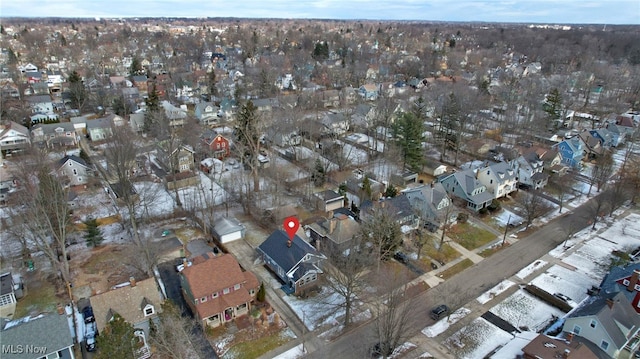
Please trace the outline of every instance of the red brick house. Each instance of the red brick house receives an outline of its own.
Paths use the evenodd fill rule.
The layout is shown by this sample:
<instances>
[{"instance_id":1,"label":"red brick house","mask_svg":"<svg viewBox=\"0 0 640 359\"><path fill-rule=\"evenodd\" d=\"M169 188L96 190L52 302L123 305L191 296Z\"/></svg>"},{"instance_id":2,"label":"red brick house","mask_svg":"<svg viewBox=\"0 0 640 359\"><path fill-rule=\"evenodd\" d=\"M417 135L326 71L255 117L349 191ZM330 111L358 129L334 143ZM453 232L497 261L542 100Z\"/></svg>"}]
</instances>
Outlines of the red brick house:
<instances>
[{"instance_id":1,"label":"red brick house","mask_svg":"<svg viewBox=\"0 0 640 359\"><path fill-rule=\"evenodd\" d=\"M259 281L253 273L242 270L235 258L231 255L225 254L217 256L210 252L191 259L192 265L188 266L181 271L180 276L183 297L192 311L197 317L203 326L217 327L238 317L249 314L251 305L257 294L259 287Z\"/></svg>"},{"instance_id":2,"label":"red brick house","mask_svg":"<svg viewBox=\"0 0 640 359\"><path fill-rule=\"evenodd\" d=\"M212 156L216 158L221 160L229 156L230 152L230 143L228 139L221 135L217 134L212 138L204 138L204 142L208 148L211 152Z\"/></svg>"}]
</instances>

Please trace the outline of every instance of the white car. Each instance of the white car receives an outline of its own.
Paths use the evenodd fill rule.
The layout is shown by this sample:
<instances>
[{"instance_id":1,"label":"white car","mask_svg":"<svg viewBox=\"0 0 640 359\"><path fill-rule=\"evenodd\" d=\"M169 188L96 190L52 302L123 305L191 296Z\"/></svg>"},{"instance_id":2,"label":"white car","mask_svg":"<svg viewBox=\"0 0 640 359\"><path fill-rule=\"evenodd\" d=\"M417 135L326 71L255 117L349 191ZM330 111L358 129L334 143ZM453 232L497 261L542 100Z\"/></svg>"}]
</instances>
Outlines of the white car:
<instances>
[{"instance_id":1,"label":"white car","mask_svg":"<svg viewBox=\"0 0 640 359\"><path fill-rule=\"evenodd\" d=\"M176 266L176 270L177 272L181 272L185 268L185 264L184 262ZM186 264L187 267L192 265L193 264L189 261L187 261Z\"/></svg>"}]
</instances>

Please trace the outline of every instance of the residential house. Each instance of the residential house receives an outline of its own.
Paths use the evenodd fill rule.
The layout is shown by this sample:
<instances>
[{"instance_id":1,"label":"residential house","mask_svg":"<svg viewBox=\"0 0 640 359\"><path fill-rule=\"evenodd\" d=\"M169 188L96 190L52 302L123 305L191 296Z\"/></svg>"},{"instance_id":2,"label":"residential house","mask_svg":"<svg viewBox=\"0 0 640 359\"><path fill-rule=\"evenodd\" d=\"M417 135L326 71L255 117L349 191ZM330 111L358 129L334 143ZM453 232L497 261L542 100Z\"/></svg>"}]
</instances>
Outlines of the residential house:
<instances>
[{"instance_id":1,"label":"residential house","mask_svg":"<svg viewBox=\"0 0 640 359\"><path fill-rule=\"evenodd\" d=\"M531 149L537 154L539 159L543 161L543 166L545 170L551 173L556 173L560 175L564 174L568 168L567 166L562 163L562 157L560 153L556 147L546 148L548 147L539 147Z\"/></svg>"},{"instance_id":2,"label":"residential house","mask_svg":"<svg viewBox=\"0 0 640 359\"><path fill-rule=\"evenodd\" d=\"M329 211L329 216L310 224L305 227L309 234L311 244L318 250L327 253L342 253L351 247L354 237L360 233L360 223L357 222L354 217L340 213Z\"/></svg>"},{"instance_id":3,"label":"residential house","mask_svg":"<svg viewBox=\"0 0 640 359\"><path fill-rule=\"evenodd\" d=\"M431 184L413 188L402 191L402 194L407 197L412 207L422 222L422 226L432 231L434 231L441 227L443 220L452 204L452 202L445 189L441 183L436 182Z\"/></svg>"},{"instance_id":4,"label":"residential house","mask_svg":"<svg viewBox=\"0 0 640 359\"><path fill-rule=\"evenodd\" d=\"M116 89L126 87L127 83L127 81L124 76L111 76L109 77L110 87Z\"/></svg>"},{"instance_id":5,"label":"residential house","mask_svg":"<svg viewBox=\"0 0 640 359\"><path fill-rule=\"evenodd\" d=\"M444 174L448 171L448 166L438 161L430 159L427 159L423 168L423 171L429 175L432 176L436 177L440 176Z\"/></svg>"},{"instance_id":6,"label":"residential house","mask_svg":"<svg viewBox=\"0 0 640 359\"><path fill-rule=\"evenodd\" d=\"M330 212L335 210L344 206L345 204L344 196L339 194L332 190L327 190L315 193L317 205L316 207L325 212Z\"/></svg>"},{"instance_id":7,"label":"residential house","mask_svg":"<svg viewBox=\"0 0 640 359\"><path fill-rule=\"evenodd\" d=\"M372 125L375 120L376 116L376 112L375 108L371 105L367 104L358 104L355 109L351 117L351 121L355 127L368 128Z\"/></svg>"},{"instance_id":8,"label":"residential house","mask_svg":"<svg viewBox=\"0 0 640 359\"><path fill-rule=\"evenodd\" d=\"M137 88L139 92L146 93L148 90L148 79L146 75L137 75L132 77L132 81L133 85Z\"/></svg>"},{"instance_id":9,"label":"residential house","mask_svg":"<svg viewBox=\"0 0 640 359\"><path fill-rule=\"evenodd\" d=\"M209 131L204 134L203 142L212 156L220 160L224 159L230 155L230 141L226 138L220 134L215 134L215 131Z\"/></svg>"},{"instance_id":10,"label":"residential house","mask_svg":"<svg viewBox=\"0 0 640 359\"><path fill-rule=\"evenodd\" d=\"M245 226L235 218L231 217L222 217L217 219L211 227L211 233L214 239L223 244L236 240L244 238L246 230Z\"/></svg>"},{"instance_id":11,"label":"residential house","mask_svg":"<svg viewBox=\"0 0 640 359\"><path fill-rule=\"evenodd\" d=\"M601 293L615 293L619 292L625 295L636 313L640 314L640 263L634 263L623 267L618 266L612 267L608 274L603 279L599 287Z\"/></svg>"},{"instance_id":12,"label":"residential house","mask_svg":"<svg viewBox=\"0 0 640 359\"><path fill-rule=\"evenodd\" d=\"M301 295L317 287L319 283L319 278L322 273L321 266L322 261L326 259L326 256L320 253L311 245L297 234L291 238L282 230L275 230L257 249L258 254L265 263L276 275L284 284L282 288L285 292L297 295Z\"/></svg>"},{"instance_id":13,"label":"residential house","mask_svg":"<svg viewBox=\"0 0 640 359\"><path fill-rule=\"evenodd\" d=\"M544 162L540 159L535 151L531 151L520 156L516 159L514 164L517 171L517 179L520 185L523 185L537 190L543 188L548 183L548 175L543 173L544 167Z\"/></svg>"},{"instance_id":14,"label":"residential house","mask_svg":"<svg viewBox=\"0 0 640 359\"><path fill-rule=\"evenodd\" d=\"M353 104L357 101L358 91L354 88L350 86L347 86L342 89L341 93L341 97L342 101L345 105L349 105Z\"/></svg>"},{"instance_id":15,"label":"residential house","mask_svg":"<svg viewBox=\"0 0 640 359\"><path fill-rule=\"evenodd\" d=\"M180 127L184 126L185 121L187 117L186 109L180 108L175 106L169 102L163 99L160 104L161 108L162 107L169 122L170 127Z\"/></svg>"},{"instance_id":16,"label":"residential house","mask_svg":"<svg viewBox=\"0 0 640 359\"><path fill-rule=\"evenodd\" d=\"M170 146L170 140L166 140L158 143L157 159L167 172L173 172L178 173L194 171L195 169L195 164L194 151L189 145L177 145L173 144L173 147Z\"/></svg>"},{"instance_id":17,"label":"residential house","mask_svg":"<svg viewBox=\"0 0 640 359\"><path fill-rule=\"evenodd\" d=\"M458 198L466 202L467 208L476 212L488 206L492 201L495 198L493 194L487 191L487 187L476 178L476 173L471 169L460 171L447 175L442 176L438 180L443 186L448 194Z\"/></svg>"},{"instance_id":18,"label":"residential house","mask_svg":"<svg viewBox=\"0 0 640 359\"><path fill-rule=\"evenodd\" d=\"M7 153L24 150L30 146L31 142L29 131L26 127L19 124L13 121L9 121L6 123L0 124L0 151Z\"/></svg>"},{"instance_id":19,"label":"residential house","mask_svg":"<svg viewBox=\"0 0 640 359\"><path fill-rule=\"evenodd\" d=\"M25 90L25 95L42 96L47 96L51 93L50 90L49 86L44 82L37 82L29 85Z\"/></svg>"},{"instance_id":20,"label":"residential house","mask_svg":"<svg viewBox=\"0 0 640 359\"><path fill-rule=\"evenodd\" d=\"M617 147L622 144L624 144L626 136L626 132L625 129L620 126L619 126L614 122L610 122L606 123L605 127L609 132L611 136L611 140L612 144L613 147Z\"/></svg>"},{"instance_id":21,"label":"residential house","mask_svg":"<svg viewBox=\"0 0 640 359\"><path fill-rule=\"evenodd\" d=\"M16 309L17 299L21 298L23 294L21 283L15 281L11 272L0 274L0 318L12 319Z\"/></svg>"},{"instance_id":22,"label":"residential house","mask_svg":"<svg viewBox=\"0 0 640 359\"><path fill-rule=\"evenodd\" d=\"M34 143L38 143L46 146L50 148L54 147L75 146L77 145L77 136L75 130L74 124L69 122L65 122L61 123L43 124L38 124L32 127L31 132Z\"/></svg>"},{"instance_id":23,"label":"residential house","mask_svg":"<svg viewBox=\"0 0 640 359\"><path fill-rule=\"evenodd\" d=\"M253 100L253 103L256 109L256 112L270 112L275 108L279 107L279 102L277 98L266 98L264 99L259 99Z\"/></svg>"},{"instance_id":24,"label":"residential house","mask_svg":"<svg viewBox=\"0 0 640 359\"><path fill-rule=\"evenodd\" d=\"M20 98L20 93L19 89L17 85L11 82L7 82L9 83L4 83L0 89L0 92L4 99L5 98L12 98L16 99Z\"/></svg>"},{"instance_id":25,"label":"residential house","mask_svg":"<svg viewBox=\"0 0 640 359\"><path fill-rule=\"evenodd\" d=\"M322 118L321 122L324 128L322 132L335 136L341 136L345 134L350 128L350 121L348 117L343 113L337 113L329 112Z\"/></svg>"},{"instance_id":26,"label":"residential house","mask_svg":"<svg viewBox=\"0 0 640 359\"><path fill-rule=\"evenodd\" d=\"M38 69L38 67L31 63L29 63L27 64L22 66L18 66L18 70L19 69L21 73L35 72L39 72Z\"/></svg>"},{"instance_id":27,"label":"residential house","mask_svg":"<svg viewBox=\"0 0 640 359\"><path fill-rule=\"evenodd\" d=\"M54 107L52 99L49 95L41 95L37 96L28 96L24 98L28 102L33 114L40 113L49 114L54 112Z\"/></svg>"},{"instance_id":28,"label":"residential house","mask_svg":"<svg viewBox=\"0 0 640 359\"><path fill-rule=\"evenodd\" d=\"M203 125L209 126L214 125L218 123L220 119L219 114L219 108L210 102L202 102L195 105L195 116L198 121Z\"/></svg>"},{"instance_id":29,"label":"residential house","mask_svg":"<svg viewBox=\"0 0 640 359\"><path fill-rule=\"evenodd\" d=\"M65 184L71 186L83 185L88 183L88 179L92 176L92 170L83 159L74 155L65 155L58 163L57 175L65 179Z\"/></svg>"},{"instance_id":30,"label":"residential house","mask_svg":"<svg viewBox=\"0 0 640 359\"><path fill-rule=\"evenodd\" d=\"M623 115L617 116L615 120L617 125L622 128L622 129L626 134L628 136L633 137L633 136L636 131L637 127L637 123L632 116L626 115L627 114Z\"/></svg>"},{"instance_id":31,"label":"residential house","mask_svg":"<svg viewBox=\"0 0 640 359\"><path fill-rule=\"evenodd\" d=\"M208 174L217 173L221 173L225 170L225 166L224 162L218 159L208 157L200 161L200 170Z\"/></svg>"},{"instance_id":32,"label":"residential house","mask_svg":"<svg viewBox=\"0 0 640 359\"><path fill-rule=\"evenodd\" d=\"M23 75L26 79L28 84L42 83L44 81L43 74L40 72L27 72Z\"/></svg>"},{"instance_id":33,"label":"residential house","mask_svg":"<svg viewBox=\"0 0 640 359\"><path fill-rule=\"evenodd\" d=\"M577 340L568 340L560 338L551 337L543 334L540 334L525 346L522 349L524 359L599 359L600 357L593 352L587 345Z\"/></svg>"},{"instance_id":34,"label":"residential house","mask_svg":"<svg viewBox=\"0 0 640 359\"><path fill-rule=\"evenodd\" d=\"M49 114L41 113L37 113L30 116L30 120L31 124L45 123L50 122L58 122L59 118L57 114L53 113L47 113Z\"/></svg>"},{"instance_id":35,"label":"residential house","mask_svg":"<svg viewBox=\"0 0 640 359\"><path fill-rule=\"evenodd\" d=\"M185 268L180 272L180 280L183 296L187 304L204 327L217 327L238 317L249 314L251 307L251 302L255 299L260 283L254 274L248 271L243 271L238 263L232 255L224 254L217 256L210 252L191 259L192 265Z\"/></svg>"},{"instance_id":36,"label":"residential house","mask_svg":"<svg viewBox=\"0 0 640 359\"><path fill-rule=\"evenodd\" d=\"M339 107L340 105L340 91L338 90L325 90L321 92L320 100L321 100L323 104L323 107L328 108L328 107L335 108Z\"/></svg>"},{"instance_id":37,"label":"residential house","mask_svg":"<svg viewBox=\"0 0 640 359\"><path fill-rule=\"evenodd\" d=\"M129 123L131 127L131 129L137 133L139 133L143 131L144 127L144 121L145 115L142 111L138 113L130 114L129 117Z\"/></svg>"},{"instance_id":38,"label":"residential house","mask_svg":"<svg viewBox=\"0 0 640 359\"><path fill-rule=\"evenodd\" d=\"M34 317L28 317L6 323L0 332L0 338L2 338L2 359L35 359L50 358L75 359L74 342L70 329L67 316L63 309L61 314L56 313L50 314L44 314Z\"/></svg>"},{"instance_id":39,"label":"residential house","mask_svg":"<svg viewBox=\"0 0 640 359\"><path fill-rule=\"evenodd\" d=\"M604 128L597 128L599 129L588 130L591 135L599 140L602 147L605 148L609 148L614 147L614 139L612 134L608 129Z\"/></svg>"},{"instance_id":40,"label":"residential house","mask_svg":"<svg viewBox=\"0 0 640 359\"><path fill-rule=\"evenodd\" d=\"M414 228L418 225L419 219L414 210L408 197L402 194L389 198L382 198L378 201L375 202L367 200L362 203L360 207L361 211L359 216L363 219L371 216L374 210L376 209L385 213L401 226L405 226L404 231Z\"/></svg>"},{"instance_id":41,"label":"residential house","mask_svg":"<svg viewBox=\"0 0 640 359\"><path fill-rule=\"evenodd\" d=\"M379 89L377 85L370 83L363 85L359 87L358 92L360 96L366 100L373 101L377 99L379 95Z\"/></svg>"},{"instance_id":42,"label":"residential house","mask_svg":"<svg viewBox=\"0 0 640 359\"><path fill-rule=\"evenodd\" d=\"M502 161L504 162L491 163L477 169L477 180L485 186L488 192L492 194L495 199L507 196L508 195L517 189L518 178L517 177L517 171L513 169L509 163Z\"/></svg>"},{"instance_id":43,"label":"residential house","mask_svg":"<svg viewBox=\"0 0 640 359\"><path fill-rule=\"evenodd\" d=\"M563 331L583 338L595 344L612 358L623 357L628 357L640 347L640 316L633 309L626 296L621 292L614 293L601 293L597 296L591 297L567 316L564 323Z\"/></svg>"},{"instance_id":44,"label":"residential house","mask_svg":"<svg viewBox=\"0 0 640 359\"><path fill-rule=\"evenodd\" d=\"M584 156L584 147L583 142L579 139L575 137L563 141L555 145L561 157L561 163L575 169L580 169L582 166L582 160Z\"/></svg>"},{"instance_id":45,"label":"residential house","mask_svg":"<svg viewBox=\"0 0 640 359\"><path fill-rule=\"evenodd\" d=\"M105 117L100 118L86 121L86 127L87 133L89 138L92 142L105 140L113 136L113 127L118 123L122 123L123 121L122 117L112 114Z\"/></svg>"},{"instance_id":46,"label":"residential house","mask_svg":"<svg viewBox=\"0 0 640 359\"><path fill-rule=\"evenodd\" d=\"M601 142L599 138L594 136L588 131L584 130L578 134L577 138L579 139L583 146L585 154L588 159L593 159L603 154L605 149Z\"/></svg>"},{"instance_id":47,"label":"residential house","mask_svg":"<svg viewBox=\"0 0 640 359\"><path fill-rule=\"evenodd\" d=\"M162 312L162 308L163 298L158 286L154 277L138 281L132 276L129 281L128 285L117 286L108 291L91 296L90 300L99 333L101 333L116 313L135 328L144 332L145 336L149 335L150 326L151 320L156 326L158 323L158 314Z\"/></svg>"},{"instance_id":48,"label":"residential house","mask_svg":"<svg viewBox=\"0 0 640 359\"><path fill-rule=\"evenodd\" d=\"M299 135L296 130L290 128L294 127L292 126L288 129L284 129L279 126L272 126L268 128L267 127L265 136L266 140L280 147L299 146L302 142L302 136Z\"/></svg>"}]
</instances>

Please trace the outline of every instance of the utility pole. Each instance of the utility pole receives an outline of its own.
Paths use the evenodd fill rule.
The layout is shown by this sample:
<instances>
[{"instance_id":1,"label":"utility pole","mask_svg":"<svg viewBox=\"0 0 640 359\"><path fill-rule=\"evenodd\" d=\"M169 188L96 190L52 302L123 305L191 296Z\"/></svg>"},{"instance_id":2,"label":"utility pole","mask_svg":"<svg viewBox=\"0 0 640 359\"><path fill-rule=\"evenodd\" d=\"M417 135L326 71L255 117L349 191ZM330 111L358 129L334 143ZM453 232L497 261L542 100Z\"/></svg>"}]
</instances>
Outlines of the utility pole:
<instances>
[{"instance_id":1,"label":"utility pole","mask_svg":"<svg viewBox=\"0 0 640 359\"><path fill-rule=\"evenodd\" d=\"M509 215L508 220L505 226L505 231L503 237L502 245L503 247L506 241L507 232L509 227L511 216L512 215Z\"/></svg>"}]
</instances>

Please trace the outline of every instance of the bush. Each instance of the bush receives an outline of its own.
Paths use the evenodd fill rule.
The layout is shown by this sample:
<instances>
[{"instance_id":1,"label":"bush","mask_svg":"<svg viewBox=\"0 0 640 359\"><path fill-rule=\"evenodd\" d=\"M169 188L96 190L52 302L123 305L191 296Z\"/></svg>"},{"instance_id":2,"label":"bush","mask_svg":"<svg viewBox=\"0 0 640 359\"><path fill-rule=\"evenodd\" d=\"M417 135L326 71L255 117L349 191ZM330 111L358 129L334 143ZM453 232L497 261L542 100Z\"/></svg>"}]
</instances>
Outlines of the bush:
<instances>
[{"instance_id":1,"label":"bush","mask_svg":"<svg viewBox=\"0 0 640 359\"><path fill-rule=\"evenodd\" d=\"M457 222L462 223L466 223L468 220L469 215L467 213L461 212L459 214L458 212L457 219L456 217Z\"/></svg>"},{"instance_id":2,"label":"bush","mask_svg":"<svg viewBox=\"0 0 640 359\"><path fill-rule=\"evenodd\" d=\"M497 211L501 209L501 203L497 199L493 199L492 202L487 208L489 211L493 212Z\"/></svg>"},{"instance_id":3,"label":"bush","mask_svg":"<svg viewBox=\"0 0 640 359\"><path fill-rule=\"evenodd\" d=\"M260 287L257 294L256 299L260 302L264 302L266 297L266 291L264 285L264 283L261 283Z\"/></svg>"}]
</instances>

